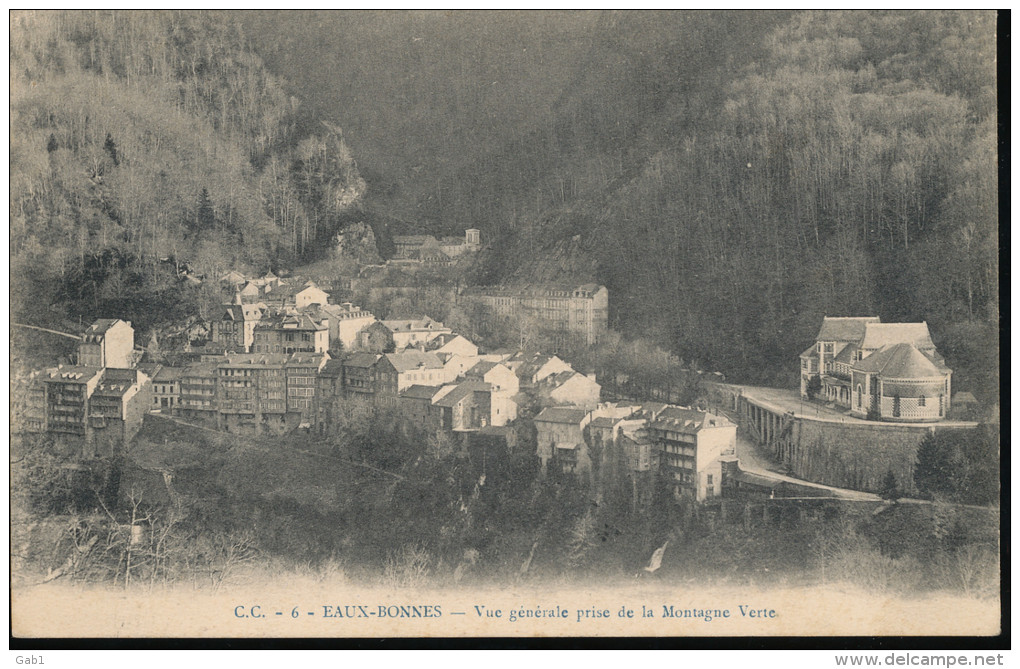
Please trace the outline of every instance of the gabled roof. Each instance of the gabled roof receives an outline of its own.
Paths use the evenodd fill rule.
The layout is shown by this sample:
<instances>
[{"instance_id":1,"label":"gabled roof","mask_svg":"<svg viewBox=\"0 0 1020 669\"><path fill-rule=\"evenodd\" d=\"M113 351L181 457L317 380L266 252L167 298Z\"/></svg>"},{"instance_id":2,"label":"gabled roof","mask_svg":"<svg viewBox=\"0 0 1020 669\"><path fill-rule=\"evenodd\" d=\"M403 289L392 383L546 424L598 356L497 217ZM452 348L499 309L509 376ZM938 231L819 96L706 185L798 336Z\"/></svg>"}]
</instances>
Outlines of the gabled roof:
<instances>
[{"instance_id":1,"label":"gabled roof","mask_svg":"<svg viewBox=\"0 0 1020 669\"><path fill-rule=\"evenodd\" d=\"M472 393L477 392L485 392L491 390L491 385L487 383L471 380L467 380L459 384L454 388L437 399L432 400L434 405L444 407L452 407Z\"/></svg>"},{"instance_id":2,"label":"gabled roof","mask_svg":"<svg viewBox=\"0 0 1020 669\"><path fill-rule=\"evenodd\" d=\"M294 352L290 357L286 364L289 366L306 366L310 365L317 366L324 364L324 360L329 360L328 354L323 352Z\"/></svg>"},{"instance_id":3,"label":"gabled roof","mask_svg":"<svg viewBox=\"0 0 1020 669\"><path fill-rule=\"evenodd\" d=\"M884 348L868 356L854 366L855 371L870 373L877 373L884 377L896 379L932 378L942 378L949 369L941 369L928 357L911 344L907 343L899 343Z\"/></svg>"},{"instance_id":4,"label":"gabled roof","mask_svg":"<svg viewBox=\"0 0 1020 669\"><path fill-rule=\"evenodd\" d=\"M46 370L46 374L42 380L46 381L61 382L75 382L86 383L103 372L102 368L95 367L75 366L59 366L55 368L50 368Z\"/></svg>"},{"instance_id":5,"label":"gabled roof","mask_svg":"<svg viewBox=\"0 0 1020 669\"><path fill-rule=\"evenodd\" d=\"M355 353L344 359L342 363L344 367L355 367L366 368L371 367L378 361L381 356L377 354L367 353Z\"/></svg>"},{"instance_id":6,"label":"gabled roof","mask_svg":"<svg viewBox=\"0 0 1020 669\"><path fill-rule=\"evenodd\" d=\"M540 381L539 384L544 387L557 388L563 385L574 378L576 376L581 376L584 380L591 381L589 378L573 370L564 371L549 375Z\"/></svg>"},{"instance_id":7,"label":"gabled roof","mask_svg":"<svg viewBox=\"0 0 1020 669\"><path fill-rule=\"evenodd\" d=\"M430 331L447 329L443 324L428 317L422 317L423 318L381 320L382 324L393 332L426 331Z\"/></svg>"},{"instance_id":8,"label":"gabled roof","mask_svg":"<svg viewBox=\"0 0 1020 669\"><path fill-rule=\"evenodd\" d=\"M952 397L952 403L955 405L978 404L978 401L972 393L967 391L959 391L961 392L954 393Z\"/></svg>"},{"instance_id":9,"label":"gabled roof","mask_svg":"<svg viewBox=\"0 0 1020 669\"><path fill-rule=\"evenodd\" d=\"M327 326L312 318L306 313L292 313L288 314L281 314L267 319L263 319L255 326L257 330L308 330L317 331L328 330Z\"/></svg>"},{"instance_id":10,"label":"gabled roof","mask_svg":"<svg viewBox=\"0 0 1020 669\"><path fill-rule=\"evenodd\" d=\"M489 371L500 363L485 361L480 361L466 371L466 375L469 376L482 377Z\"/></svg>"},{"instance_id":11,"label":"gabled roof","mask_svg":"<svg viewBox=\"0 0 1020 669\"><path fill-rule=\"evenodd\" d=\"M799 357L803 358L808 357L816 357L817 349L816 344L813 344L807 348L805 351L801 353Z\"/></svg>"},{"instance_id":12,"label":"gabled roof","mask_svg":"<svg viewBox=\"0 0 1020 669\"><path fill-rule=\"evenodd\" d=\"M854 361L856 353L858 349L857 345L853 344L848 344L834 357L833 361L840 363L849 363Z\"/></svg>"},{"instance_id":13,"label":"gabled roof","mask_svg":"<svg viewBox=\"0 0 1020 669\"><path fill-rule=\"evenodd\" d=\"M422 368L427 369L441 369L445 366L436 354L431 352L424 352L413 350L409 350L399 353L391 353L385 354L385 358L391 363L398 373Z\"/></svg>"},{"instance_id":14,"label":"gabled roof","mask_svg":"<svg viewBox=\"0 0 1020 669\"><path fill-rule=\"evenodd\" d=\"M921 350L934 349L926 321L918 323L868 323L861 344L861 348L867 350L875 350L888 346L903 343L911 344Z\"/></svg>"},{"instance_id":15,"label":"gabled roof","mask_svg":"<svg viewBox=\"0 0 1020 669\"><path fill-rule=\"evenodd\" d=\"M705 427L725 427L734 424L723 416L685 407L667 406L658 415L656 419L650 422L650 427L683 432L695 432Z\"/></svg>"},{"instance_id":16,"label":"gabled roof","mask_svg":"<svg viewBox=\"0 0 1020 669\"><path fill-rule=\"evenodd\" d=\"M164 366L159 369L152 378L154 382L167 382L179 380L183 374L183 369L179 367L172 367Z\"/></svg>"},{"instance_id":17,"label":"gabled roof","mask_svg":"<svg viewBox=\"0 0 1020 669\"><path fill-rule=\"evenodd\" d=\"M579 425L588 412L582 409L578 409L566 407L547 407L533 419L536 422L541 422L562 423Z\"/></svg>"},{"instance_id":18,"label":"gabled roof","mask_svg":"<svg viewBox=\"0 0 1020 669\"><path fill-rule=\"evenodd\" d=\"M223 305L223 316L221 320L238 321L244 321L244 313L240 305L229 304L227 305Z\"/></svg>"},{"instance_id":19,"label":"gabled roof","mask_svg":"<svg viewBox=\"0 0 1020 669\"><path fill-rule=\"evenodd\" d=\"M440 389L440 386L429 386L418 384L409 387L399 393L400 396L405 398L416 399L430 400L437 394Z\"/></svg>"},{"instance_id":20,"label":"gabled roof","mask_svg":"<svg viewBox=\"0 0 1020 669\"><path fill-rule=\"evenodd\" d=\"M590 424L592 427L603 428L610 428L623 420L622 418L616 418L608 416L602 416L592 420Z\"/></svg>"},{"instance_id":21,"label":"gabled roof","mask_svg":"<svg viewBox=\"0 0 1020 669\"><path fill-rule=\"evenodd\" d=\"M87 334L101 334L106 332L117 323L122 321L119 319L98 319L92 323L86 331Z\"/></svg>"},{"instance_id":22,"label":"gabled roof","mask_svg":"<svg viewBox=\"0 0 1020 669\"><path fill-rule=\"evenodd\" d=\"M520 378L529 378L535 375L543 367L551 361L558 358L554 355L535 354L529 357L521 357L522 361L514 371Z\"/></svg>"},{"instance_id":23,"label":"gabled roof","mask_svg":"<svg viewBox=\"0 0 1020 669\"><path fill-rule=\"evenodd\" d=\"M860 342L864 336L867 323L880 323L879 317L835 317L825 316L816 340L821 341Z\"/></svg>"}]
</instances>

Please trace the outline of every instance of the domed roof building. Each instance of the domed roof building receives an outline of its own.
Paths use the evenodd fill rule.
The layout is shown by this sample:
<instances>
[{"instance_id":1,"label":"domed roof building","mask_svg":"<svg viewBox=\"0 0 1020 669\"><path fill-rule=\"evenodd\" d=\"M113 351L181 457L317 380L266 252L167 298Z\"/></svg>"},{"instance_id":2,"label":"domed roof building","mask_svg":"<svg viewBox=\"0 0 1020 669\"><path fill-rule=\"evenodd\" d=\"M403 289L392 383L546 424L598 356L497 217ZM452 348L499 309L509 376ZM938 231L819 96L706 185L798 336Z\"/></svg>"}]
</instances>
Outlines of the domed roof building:
<instances>
[{"instance_id":1,"label":"domed roof building","mask_svg":"<svg viewBox=\"0 0 1020 669\"><path fill-rule=\"evenodd\" d=\"M801 355L801 394L806 397L813 378L822 398L848 408L854 416L894 422L934 422L944 419L949 411L952 372L944 363L933 343L926 323L881 323L877 317L853 318L825 317L815 344Z\"/></svg>"}]
</instances>

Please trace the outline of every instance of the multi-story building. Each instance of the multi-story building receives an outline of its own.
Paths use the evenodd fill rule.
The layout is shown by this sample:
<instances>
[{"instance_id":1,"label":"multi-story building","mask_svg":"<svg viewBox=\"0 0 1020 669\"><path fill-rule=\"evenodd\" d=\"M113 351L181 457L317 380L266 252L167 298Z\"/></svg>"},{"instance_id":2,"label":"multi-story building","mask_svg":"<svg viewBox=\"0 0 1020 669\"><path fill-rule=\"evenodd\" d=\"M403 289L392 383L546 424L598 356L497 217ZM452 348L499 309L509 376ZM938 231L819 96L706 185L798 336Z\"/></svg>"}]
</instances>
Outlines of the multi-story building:
<instances>
[{"instance_id":1,"label":"multi-story building","mask_svg":"<svg viewBox=\"0 0 1020 669\"><path fill-rule=\"evenodd\" d=\"M152 408L170 413L180 404L181 390L181 381L183 368L177 367L161 366L152 378Z\"/></svg>"},{"instance_id":2,"label":"multi-story building","mask_svg":"<svg viewBox=\"0 0 1020 669\"><path fill-rule=\"evenodd\" d=\"M406 260L428 262L428 258L434 258L437 252L442 254L447 260L468 253L472 253L480 249L480 233L478 229L471 228L466 230L463 238L455 237L444 237L438 240L433 235L412 235L394 236L393 240L395 248L394 260Z\"/></svg>"},{"instance_id":3,"label":"multi-story building","mask_svg":"<svg viewBox=\"0 0 1020 669\"><path fill-rule=\"evenodd\" d=\"M327 321L315 321L306 313L283 313L270 317L265 317L255 326L252 353L269 354L290 354L298 352L326 353L329 347L329 329Z\"/></svg>"},{"instance_id":4,"label":"multi-story building","mask_svg":"<svg viewBox=\"0 0 1020 669\"><path fill-rule=\"evenodd\" d=\"M406 420L419 429L439 429L442 419L442 411L438 409L433 409L432 402L433 398L444 389L435 386L413 385L401 391L399 395L400 400L399 405Z\"/></svg>"},{"instance_id":5,"label":"multi-story building","mask_svg":"<svg viewBox=\"0 0 1020 669\"><path fill-rule=\"evenodd\" d=\"M345 396L359 396L365 398L373 398L376 391L376 378L375 367L382 355L371 353L356 353L345 358L342 362L342 385Z\"/></svg>"},{"instance_id":6,"label":"multi-story building","mask_svg":"<svg viewBox=\"0 0 1020 669\"><path fill-rule=\"evenodd\" d=\"M79 438L84 442L86 435L89 399L103 377L103 369L95 367L72 366L70 367L60 366L45 371L40 379L44 385L45 417L43 429L51 434Z\"/></svg>"},{"instance_id":7,"label":"multi-story building","mask_svg":"<svg viewBox=\"0 0 1020 669\"><path fill-rule=\"evenodd\" d=\"M258 434L267 433L282 433L288 426L285 366L289 356L280 354L248 354L244 355L228 355L217 366L217 391L218 427L226 431Z\"/></svg>"},{"instance_id":8,"label":"multi-story building","mask_svg":"<svg viewBox=\"0 0 1020 669\"><path fill-rule=\"evenodd\" d=\"M134 369L106 368L88 403L87 456L113 457L123 453L131 439L136 435L151 404L151 380L143 373Z\"/></svg>"},{"instance_id":9,"label":"multi-story building","mask_svg":"<svg viewBox=\"0 0 1020 669\"><path fill-rule=\"evenodd\" d=\"M343 370L341 360L332 360L327 361L319 371L317 379L317 389L315 395L316 419L316 428L320 434L325 433L327 426L334 424L336 419L335 410L337 400L341 397L343 389Z\"/></svg>"},{"instance_id":10,"label":"multi-story building","mask_svg":"<svg viewBox=\"0 0 1020 669\"><path fill-rule=\"evenodd\" d=\"M396 352L411 347L424 346L439 336L452 334L452 330L441 323L428 317L423 318L387 320L380 321L392 334Z\"/></svg>"},{"instance_id":11,"label":"multi-story building","mask_svg":"<svg viewBox=\"0 0 1020 669\"><path fill-rule=\"evenodd\" d=\"M944 364L933 343L926 323L881 323L877 317L824 317L816 342L800 356L802 396L808 397L810 390L824 399L849 409L854 416L901 422L932 422L945 418L950 408L952 371Z\"/></svg>"},{"instance_id":12,"label":"multi-story building","mask_svg":"<svg viewBox=\"0 0 1020 669\"><path fill-rule=\"evenodd\" d=\"M588 345L594 344L608 328L608 288L594 284L585 284L580 286L539 286L533 285L486 288L473 288L465 291L461 296L465 301L485 305L491 317L507 320L511 323L529 323L542 330L559 338L576 337Z\"/></svg>"},{"instance_id":13,"label":"multi-story building","mask_svg":"<svg viewBox=\"0 0 1020 669\"><path fill-rule=\"evenodd\" d=\"M466 372L466 378L481 381L489 385L490 395L490 414L488 418L488 426L503 426L517 418L517 406L515 398L519 390L519 381L514 372L502 364L490 361L480 361Z\"/></svg>"},{"instance_id":14,"label":"multi-story building","mask_svg":"<svg viewBox=\"0 0 1020 669\"><path fill-rule=\"evenodd\" d=\"M287 395L287 412L300 414L299 427L311 427L316 420L317 408L316 399L319 382L318 375L330 359L327 353L294 353L285 364Z\"/></svg>"},{"instance_id":15,"label":"multi-story building","mask_svg":"<svg viewBox=\"0 0 1020 669\"><path fill-rule=\"evenodd\" d=\"M332 346L338 341L345 351L351 351L357 347L358 333L377 321L373 314L348 302L339 305L329 304L314 304L302 310L316 322L326 322L329 330L329 340Z\"/></svg>"},{"instance_id":16,"label":"multi-story building","mask_svg":"<svg viewBox=\"0 0 1020 669\"><path fill-rule=\"evenodd\" d=\"M103 368L108 367L129 368L134 366L134 332L130 322L117 319L98 319L89 326L82 335L78 348L78 365L82 367Z\"/></svg>"},{"instance_id":17,"label":"multi-story building","mask_svg":"<svg viewBox=\"0 0 1020 669\"><path fill-rule=\"evenodd\" d=\"M551 463L560 471L566 474L589 472L591 468L591 462L588 452L588 446L584 437L584 429L592 419L592 412L577 408L559 407L549 407L542 410L534 419L536 429L537 453L540 459L543 474L547 472Z\"/></svg>"},{"instance_id":18,"label":"multi-story building","mask_svg":"<svg viewBox=\"0 0 1020 669\"><path fill-rule=\"evenodd\" d=\"M457 384L442 387L432 398L432 410L439 428L444 430L461 432L477 430L488 426L491 413L491 385L476 379L467 379Z\"/></svg>"},{"instance_id":19,"label":"multi-story building","mask_svg":"<svg viewBox=\"0 0 1020 669\"><path fill-rule=\"evenodd\" d=\"M399 353L391 353L382 355L375 367L375 389L377 394L381 394L395 396L401 391L413 385L421 385L438 386L446 382L446 370L441 360L435 353L412 350L406 350Z\"/></svg>"},{"instance_id":20,"label":"multi-story building","mask_svg":"<svg viewBox=\"0 0 1020 669\"><path fill-rule=\"evenodd\" d=\"M701 501L722 494L722 471L721 456L734 453L736 441L736 425L723 416L704 411L682 407L668 406L660 411L644 416L639 413L636 417L645 418L648 437L658 448L661 465L674 482L675 491Z\"/></svg>"},{"instance_id":21,"label":"multi-story building","mask_svg":"<svg viewBox=\"0 0 1020 669\"><path fill-rule=\"evenodd\" d=\"M223 305L220 318L212 323L212 340L223 347L225 351L238 352L249 352L254 342L254 330L266 311L266 305L262 303L241 303L239 294L234 304Z\"/></svg>"},{"instance_id":22,"label":"multi-story building","mask_svg":"<svg viewBox=\"0 0 1020 669\"><path fill-rule=\"evenodd\" d=\"M151 387L149 377L135 369L72 367L58 366L39 373L33 380L29 402L30 406L28 430L38 432L47 432L63 442L70 444L85 458L119 455L140 428L143 417L151 405Z\"/></svg>"},{"instance_id":23,"label":"multi-story building","mask_svg":"<svg viewBox=\"0 0 1020 669\"><path fill-rule=\"evenodd\" d=\"M217 390L218 362L197 362L182 368L180 383L180 400L173 413L188 420L205 424L211 427L216 425L218 421Z\"/></svg>"}]
</instances>

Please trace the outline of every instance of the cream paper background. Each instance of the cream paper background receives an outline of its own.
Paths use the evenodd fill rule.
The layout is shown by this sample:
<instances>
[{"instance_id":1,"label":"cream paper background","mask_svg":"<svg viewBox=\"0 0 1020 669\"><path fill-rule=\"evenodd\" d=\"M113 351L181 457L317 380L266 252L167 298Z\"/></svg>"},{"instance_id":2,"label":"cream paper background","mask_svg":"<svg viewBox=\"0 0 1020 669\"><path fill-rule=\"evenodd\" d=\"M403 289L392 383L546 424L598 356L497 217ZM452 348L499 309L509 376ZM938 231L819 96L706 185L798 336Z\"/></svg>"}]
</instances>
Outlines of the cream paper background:
<instances>
[{"instance_id":1,"label":"cream paper background","mask_svg":"<svg viewBox=\"0 0 1020 669\"><path fill-rule=\"evenodd\" d=\"M648 636L665 637L708 636L991 636L1000 633L999 601L951 596L905 597L864 592L839 586L771 589L685 587L650 579L632 588L502 588L407 591L359 588L348 585L318 585L296 589L279 586L226 590L215 593L184 588L150 592L53 584L12 590L12 630L15 637L228 637L251 638L290 637L473 637ZM444 615L434 619L323 618L323 605L362 605L377 611L378 605L438 605ZM729 608L729 619L662 618L663 604L681 608ZM512 623L508 619L509 608L554 608L570 608L568 619L525 619ZM576 622L575 610L593 607L610 610L609 618ZM776 610L775 619L742 618L739 605ZM250 608L257 604L266 618L236 618L235 606ZM502 619L477 617L473 605L504 609ZM621 606L633 609L635 618L625 619L618 616ZM653 610L655 618L640 618L642 605ZM295 619L290 614L296 606L300 615Z\"/></svg>"}]
</instances>

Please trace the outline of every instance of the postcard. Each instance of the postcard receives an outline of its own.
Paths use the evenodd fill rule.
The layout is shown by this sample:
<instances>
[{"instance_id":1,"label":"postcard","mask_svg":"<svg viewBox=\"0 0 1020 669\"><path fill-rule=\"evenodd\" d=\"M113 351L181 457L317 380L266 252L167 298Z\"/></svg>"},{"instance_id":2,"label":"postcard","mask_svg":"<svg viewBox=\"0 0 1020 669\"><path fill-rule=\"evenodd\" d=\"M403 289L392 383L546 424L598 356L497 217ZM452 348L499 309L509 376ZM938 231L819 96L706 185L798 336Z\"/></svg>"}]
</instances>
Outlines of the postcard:
<instances>
[{"instance_id":1,"label":"postcard","mask_svg":"<svg viewBox=\"0 0 1020 669\"><path fill-rule=\"evenodd\" d=\"M807 637L994 637L1002 632L997 17L995 11L15 11L10 16L11 632L15 639L634 637Z\"/></svg>"}]
</instances>

